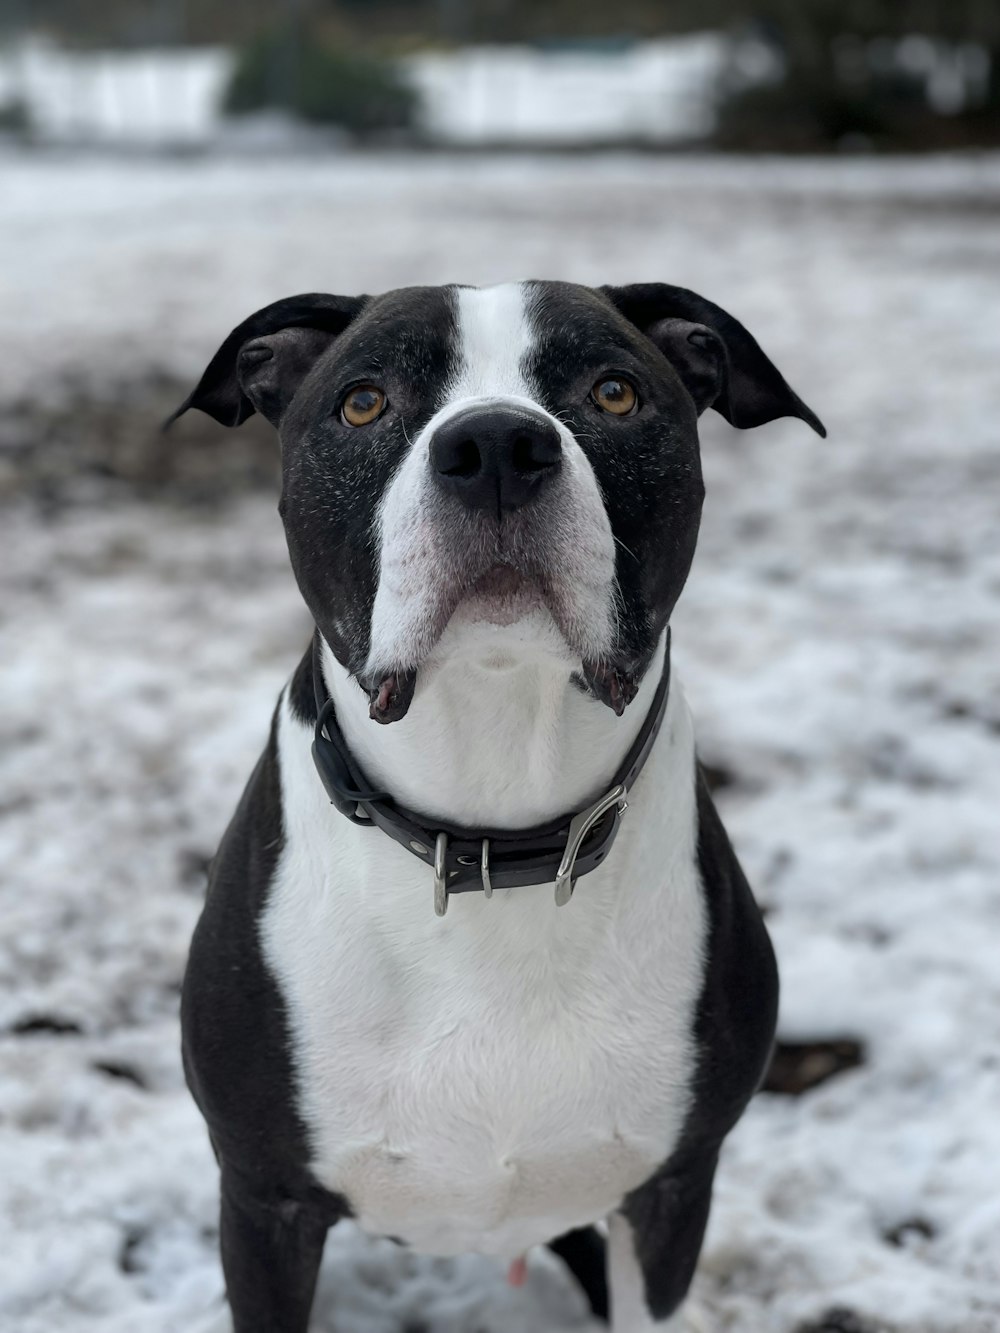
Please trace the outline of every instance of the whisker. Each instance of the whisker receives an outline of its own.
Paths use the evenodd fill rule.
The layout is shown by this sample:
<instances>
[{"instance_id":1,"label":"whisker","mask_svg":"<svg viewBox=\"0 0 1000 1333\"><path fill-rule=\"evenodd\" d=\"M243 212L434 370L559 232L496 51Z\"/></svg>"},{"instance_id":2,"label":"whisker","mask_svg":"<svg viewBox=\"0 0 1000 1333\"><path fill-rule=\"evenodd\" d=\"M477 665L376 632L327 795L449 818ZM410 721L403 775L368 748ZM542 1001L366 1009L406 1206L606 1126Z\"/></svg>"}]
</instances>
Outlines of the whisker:
<instances>
[{"instance_id":1,"label":"whisker","mask_svg":"<svg viewBox=\"0 0 1000 1333\"><path fill-rule=\"evenodd\" d=\"M612 533L613 539L617 545L623 549L634 560L638 563L638 558L636 555L622 540Z\"/></svg>"}]
</instances>

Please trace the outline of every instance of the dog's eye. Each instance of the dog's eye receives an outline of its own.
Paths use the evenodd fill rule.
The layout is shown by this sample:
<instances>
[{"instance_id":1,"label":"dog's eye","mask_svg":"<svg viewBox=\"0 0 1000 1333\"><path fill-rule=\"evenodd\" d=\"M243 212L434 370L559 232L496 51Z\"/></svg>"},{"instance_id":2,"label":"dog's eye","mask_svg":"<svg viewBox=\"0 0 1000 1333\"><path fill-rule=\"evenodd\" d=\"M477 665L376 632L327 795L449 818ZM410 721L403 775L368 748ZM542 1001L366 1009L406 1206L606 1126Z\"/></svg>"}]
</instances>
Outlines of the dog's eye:
<instances>
[{"instance_id":1,"label":"dog's eye","mask_svg":"<svg viewBox=\"0 0 1000 1333\"><path fill-rule=\"evenodd\" d=\"M604 411L618 415L628 415L637 410L638 397L634 386L624 378L613 377L600 380L593 385L590 396L594 403Z\"/></svg>"},{"instance_id":2,"label":"dog's eye","mask_svg":"<svg viewBox=\"0 0 1000 1333\"><path fill-rule=\"evenodd\" d=\"M353 427L359 427L371 423L380 416L387 404L386 394L374 384L365 384L354 387L346 396L341 408L341 417L344 423Z\"/></svg>"}]
</instances>

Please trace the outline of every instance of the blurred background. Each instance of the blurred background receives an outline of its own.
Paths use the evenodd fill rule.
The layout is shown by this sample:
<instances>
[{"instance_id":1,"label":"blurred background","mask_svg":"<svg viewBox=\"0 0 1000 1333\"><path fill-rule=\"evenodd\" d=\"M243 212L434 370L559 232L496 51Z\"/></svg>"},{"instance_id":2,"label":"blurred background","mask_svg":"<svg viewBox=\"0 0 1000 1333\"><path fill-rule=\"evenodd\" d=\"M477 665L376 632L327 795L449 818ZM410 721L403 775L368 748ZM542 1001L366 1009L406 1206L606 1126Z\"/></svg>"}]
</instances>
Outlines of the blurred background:
<instances>
[{"instance_id":1,"label":"blurred background","mask_svg":"<svg viewBox=\"0 0 1000 1333\"><path fill-rule=\"evenodd\" d=\"M674 620L674 647L722 814L768 917L783 975L780 1045L765 1088L727 1144L693 1302L700 1333L996 1333L1000 1330L1000 972L1000 633L1000 7L992 0L618 0L613 12L592 0L243 0L0 0L0 1216L0 1326L18 1333L146 1333L207 1328L219 1298L215 1166L179 1069L176 997L209 861L262 743L275 697L309 636L277 518L278 445L256 417L232 434L203 417L159 431L231 327L265 303L298 291L370 292L413 283L555 277L590 283L664 280L697 289L743 321L830 430L825 442L789 421L742 435L708 412L702 430L708 501L695 569ZM426 1261L341 1226L330 1239L315 1318L324 1333L530 1333L589 1328L579 1297L547 1254L530 1255L528 1287L513 1292L488 1260Z\"/></svg>"},{"instance_id":2,"label":"blurred background","mask_svg":"<svg viewBox=\"0 0 1000 1333\"><path fill-rule=\"evenodd\" d=\"M33 142L210 148L233 140L303 142L306 125L378 142L425 146L590 146L604 144L813 151L955 147L996 143L1000 102L1000 10L993 0L847 0L620 0L610 26L606 4L591 0L258 0L236 6L226 0L108 0L83 6L64 0L5 1L3 11L8 50L0 70L0 114L7 132Z\"/></svg>"}]
</instances>

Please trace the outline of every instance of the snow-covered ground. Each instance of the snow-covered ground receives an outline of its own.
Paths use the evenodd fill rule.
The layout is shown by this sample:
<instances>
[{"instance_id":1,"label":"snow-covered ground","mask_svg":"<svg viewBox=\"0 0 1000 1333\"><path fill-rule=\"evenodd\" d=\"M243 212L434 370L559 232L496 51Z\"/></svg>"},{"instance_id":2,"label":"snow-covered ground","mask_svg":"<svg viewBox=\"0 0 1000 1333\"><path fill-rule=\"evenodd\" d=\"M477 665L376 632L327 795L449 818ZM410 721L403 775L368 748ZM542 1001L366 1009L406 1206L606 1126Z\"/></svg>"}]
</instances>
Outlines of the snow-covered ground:
<instances>
[{"instance_id":1,"label":"snow-covered ground","mask_svg":"<svg viewBox=\"0 0 1000 1333\"><path fill-rule=\"evenodd\" d=\"M695 1296L709 1333L996 1333L1000 1328L1000 636L1000 161L786 163L614 158L154 164L0 159L0 410L15 397L72 400L72 386L196 376L228 327L259 304L288 292L534 275L594 281L663 279L696 287L742 317L831 430L824 443L791 421L740 435L713 416L703 431L709 498L699 556L675 621L675 647L708 758L731 775L718 803L768 915L783 974L781 1036L860 1038L866 1062L798 1098L762 1094L727 1144ZM177 1060L177 993L205 867L263 738L273 700L308 633L286 561L273 497L245 494L213 512L120 500L41 516L24 500L0 515L0 874L0 1327L13 1333L187 1333L218 1296L215 1168ZM331 1234L315 1327L352 1333L543 1333L588 1328L576 1293L546 1254L531 1255L528 1287L512 1292L489 1260L424 1260L341 1227Z\"/></svg>"}]
</instances>

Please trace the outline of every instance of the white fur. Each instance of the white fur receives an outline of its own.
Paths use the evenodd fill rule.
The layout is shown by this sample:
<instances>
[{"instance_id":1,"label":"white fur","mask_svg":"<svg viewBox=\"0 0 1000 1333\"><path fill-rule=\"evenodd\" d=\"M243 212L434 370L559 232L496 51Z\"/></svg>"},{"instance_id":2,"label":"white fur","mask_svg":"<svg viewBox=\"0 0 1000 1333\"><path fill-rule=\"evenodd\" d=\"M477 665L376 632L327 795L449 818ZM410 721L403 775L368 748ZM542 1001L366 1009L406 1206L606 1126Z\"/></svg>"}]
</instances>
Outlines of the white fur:
<instances>
[{"instance_id":1,"label":"white fur","mask_svg":"<svg viewBox=\"0 0 1000 1333\"><path fill-rule=\"evenodd\" d=\"M674 683L663 731L630 798L631 807L607 866L581 879L570 905L557 909L548 886L454 897L444 920L433 914L430 870L375 830L351 824L330 809L311 763L308 731L281 702L279 746L286 843L261 929L264 951L288 1006L300 1108L310 1137L312 1171L327 1188L347 1194L363 1229L400 1236L421 1251L440 1254L477 1251L509 1258L566 1230L603 1216L670 1153L688 1108L693 1070L692 1020L703 971L705 913L696 867L692 732L686 704ZM508 711L490 749L468 746L455 763L477 793L513 790L540 721ZM564 677L564 705L549 721L548 763L572 751L571 730L560 724L576 692ZM554 777L547 804L566 809L575 774L566 768ZM434 792L445 792L449 779L428 762L414 777ZM626 733L600 756L612 770L628 742ZM494 813L514 817L517 799L500 798ZM618 725L610 710L581 697L581 704ZM648 687L626 716L648 708ZM593 757L585 782L599 785ZM366 723L381 738L394 732Z\"/></svg>"},{"instance_id":2,"label":"white fur","mask_svg":"<svg viewBox=\"0 0 1000 1333\"><path fill-rule=\"evenodd\" d=\"M571 432L536 402L523 367L533 339L521 283L485 289L461 289L457 295L459 366L433 417L418 434L383 499L378 520L379 573L366 674L377 677L390 670L421 664L433 649L473 567L483 574L498 554L487 548L482 525L462 513L437 490L429 465L429 445L434 432L459 411L479 403L523 408L547 418L560 434L563 464L544 497L510 523L512 549L505 553L516 566L528 551L547 565L559 628L550 614L535 626L565 658L572 643L571 660L604 658L612 649L615 623L615 551L611 529L593 469Z\"/></svg>"},{"instance_id":3,"label":"white fur","mask_svg":"<svg viewBox=\"0 0 1000 1333\"><path fill-rule=\"evenodd\" d=\"M524 360L532 345L532 332L527 313L525 284L509 283L483 288L460 288L457 292L457 315L461 364L449 388L449 400L499 396L531 397L531 388L524 371Z\"/></svg>"}]
</instances>

